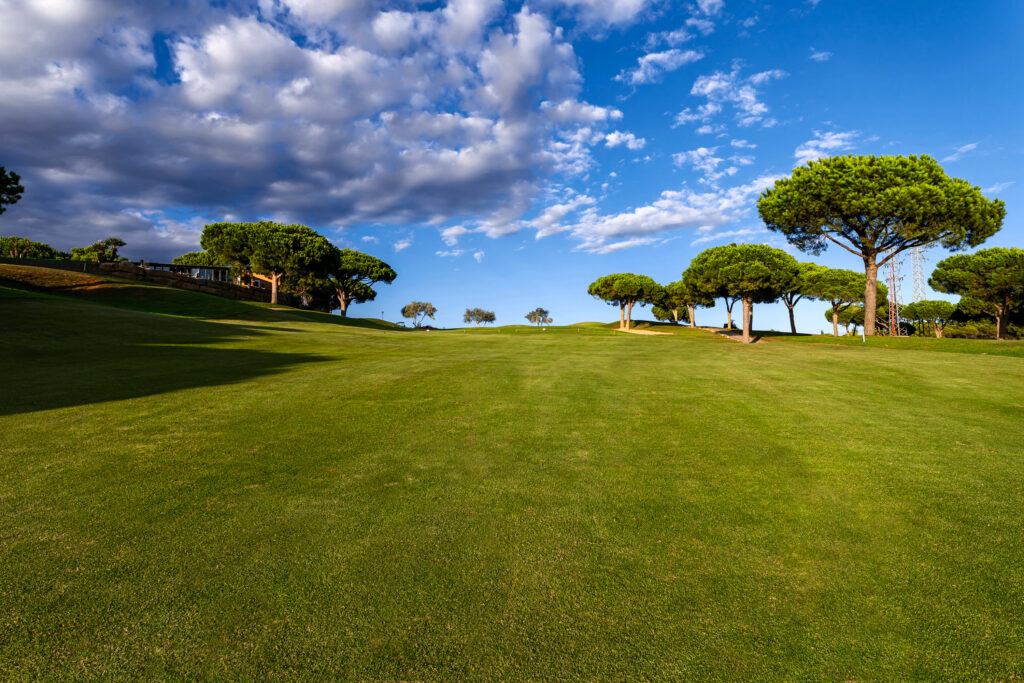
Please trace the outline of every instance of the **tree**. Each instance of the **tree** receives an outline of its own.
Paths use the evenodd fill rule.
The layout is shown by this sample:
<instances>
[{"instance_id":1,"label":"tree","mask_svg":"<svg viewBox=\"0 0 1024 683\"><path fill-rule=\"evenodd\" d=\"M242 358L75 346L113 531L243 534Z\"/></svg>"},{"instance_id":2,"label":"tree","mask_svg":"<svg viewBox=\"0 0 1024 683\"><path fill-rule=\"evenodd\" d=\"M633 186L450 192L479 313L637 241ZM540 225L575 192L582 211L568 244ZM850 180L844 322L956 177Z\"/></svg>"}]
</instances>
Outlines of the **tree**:
<instances>
[{"instance_id":1,"label":"tree","mask_svg":"<svg viewBox=\"0 0 1024 683\"><path fill-rule=\"evenodd\" d=\"M798 274L797 260L784 251L762 244L731 244L705 250L692 260L690 268L699 273L702 281L710 294L736 298L743 302L743 342L749 342L751 337L752 309L754 303L767 303L777 300L785 289L789 288Z\"/></svg>"},{"instance_id":2,"label":"tree","mask_svg":"<svg viewBox=\"0 0 1024 683\"><path fill-rule=\"evenodd\" d=\"M12 258L56 259L61 258L60 252L45 243L36 242L27 238L15 236L0 237L0 255Z\"/></svg>"},{"instance_id":3,"label":"tree","mask_svg":"<svg viewBox=\"0 0 1024 683\"><path fill-rule=\"evenodd\" d=\"M693 271L689 268L682 273L682 280L671 283L665 288L668 297L678 296L680 303L687 308L687 318L692 328L696 326L695 312L697 306L708 307L714 306L714 297L706 288L707 283L702 279L705 274L698 272L699 268Z\"/></svg>"},{"instance_id":4,"label":"tree","mask_svg":"<svg viewBox=\"0 0 1024 683\"><path fill-rule=\"evenodd\" d=\"M856 327L863 324L864 314L863 307L854 305L843 308L838 314L831 308L825 311L825 319L831 322L835 321L844 326L844 334L849 334L851 324L854 328L854 332L856 332Z\"/></svg>"},{"instance_id":5,"label":"tree","mask_svg":"<svg viewBox=\"0 0 1024 683\"><path fill-rule=\"evenodd\" d=\"M553 321L550 315L550 311L541 307L539 307L526 314L525 318L530 322L538 325L549 324Z\"/></svg>"},{"instance_id":6,"label":"tree","mask_svg":"<svg viewBox=\"0 0 1024 683\"><path fill-rule=\"evenodd\" d=\"M630 273L620 273L603 276L588 286L588 294L614 305L618 305L620 309L620 329L630 330L631 325L631 314L633 306L638 303L642 305L657 302L663 291L660 285L651 278L647 276Z\"/></svg>"},{"instance_id":7,"label":"tree","mask_svg":"<svg viewBox=\"0 0 1024 683\"><path fill-rule=\"evenodd\" d=\"M945 326L949 323L956 308L952 303L942 300L926 300L905 305L902 309L902 316L906 319L916 323L927 323L930 327L936 338L942 338Z\"/></svg>"},{"instance_id":8,"label":"tree","mask_svg":"<svg viewBox=\"0 0 1024 683\"><path fill-rule=\"evenodd\" d=\"M71 260L80 261L109 262L118 260L117 253L117 248L125 246L125 242L119 238L115 237L108 237L107 239L98 241L93 244L86 247L76 247L72 249L71 256Z\"/></svg>"},{"instance_id":9,"label":"tree","mask_svg":"<svg viewBox=\"0 0 1024 683\"><path fill-rule=\"evenodd\" d=\"M865 276L851 270L843 269L836 269L820 266L815 269L805 273L805 290L809 296L829 303L834 336L839 337L838 326L840 322L839 316L853 305L863 300Z\"/></svg>"},{"instance_id":10,"label":"tree","mask_svg":"<svg viewBox=\"0 0 1024 683\"><path fill-rule=\"evenodd\" d=\"M342 317L346 316L349 305L354 302L361 303L375 299L376 292L371 285L378 283L390 284L397 278L396 272L384 260L350 249L339 250L334 247L327 264L327 275L336 293Z\"/></svg>"},{"instance_id":11,"label":"tree","mask_svg":"<svg viewBox=\"0 0 1024 683\"><path fill-rule=\"evenodd\" d=\"M222 263L236 267L245 275L251 271L250 264L253 247L252 243L258 224L218 222L204 226L201 238L201 247L216 260Z\"/></svg>"},{"instance_id":12,"label":"tree","mask_svg":"<svg viewBox=\"0 0 1024 683\"><path fill-rule=\"evenodd\" d=\"M264 222L259 224L252 237L250 263L253 272L264 275L271 280L271 304L278 304L278 292L281 279L286 273L294 279L299 279L306 274L315 274L324 270L331 255L332 246L325 238L306 226L297 224L285 225Z\"/></svg>"},{"instance_id":13,"label":"tree","mask_svg":"<svg viewBox=\"0 0 1024 683\"><path fill-rule=\"evenodd\" d=\"M7 171L4 167L0 166L0 216L6 211L5 207L15 204L21 199L25 189L20 183L21 178L18 174L12 171Z\"/></svg>"},{"instance_id":14,"label":"tree","mask_svg":"<svg viewBox=\"0 0 1024 683\"><path fill-rule=\"evenodd\" d=\"M808 285L809 279L822 267L816 264L808 262L800 262L798 266L797 276L781 294L780 299L788 309L789 318L792 334L797 334L794 312L795 305L804 297L813 298L809 291Z\"/></svg>"},{"instance_id":15,"label":"tree","mask_svg":"<svg viewBox=\"0 0 1024 683\"><path fill-rule=\"evenodd\" d=\"M117 252L118 248L126 246L126 242L117 237L109 237L103 241L104 247L108 254L110 261L118 261L118 254Z\"/></svg>"},{"instance_id":16,"label":"tree","mask_svg":"<svg viewBox=\"0 0 1024 683\"><path fill-rule=\"evenodd\" d=\"M850 155L816 160L794 170L791 177L779 180L759 197L758 210L768 229L784 234L789 241L803 251L819 255L831 242L861 258L865 269L865 335L874 335L875 329L877 268L908 249L937 243L953 251L978 245L999 230L1005 215L1005 204L999 200L990 200L965 180L948 177L936 161L928 156L856 156Z\"/></svg>"},{"instance_id":17,"label":"tree","mask_svg":"<svg viewBox=\"0 0 1024 683\"><path fill-rule=\"evenodd\" d=\"M690 305L685 284L680 280L663 287L661 295L652 310L656 319L663 321L671 321L678 326L680 319L680 309ZM692 317L688 316L685 309L681 318L685 321L692 321Z\"/></svg>"},{"instance_id":18,"label":"tree","mask_svg":"<svg viewBox=\"0 0 1024 683\"><path fill-rule=\"evenodd\" d=\"M222 266L226 265L218 256L208 251L191 251L176 257L172 261L173 264L199 267L205 267Z\"/></svg>"},{"instance_id":19,"label":"tree","mask_svg":"<svg viewBox=\"0 0 1024 683\"><path fill-rule=\"evenodd\" d=\"M951 256L938 263L929 281L929 285L937 291L958 294L970 301L961 305L963 309L985 314L995 319L997 340L1007 333L1008 319L1011 313L1024 307L1024 250L1017 248L996 248L982 249L973 254Z\"/></svg>"},{"instance_id":20,"label":"tree","mask_svg":"<svg viewBox=\"0 0 1024 683\"><path fill-rule=\"evenodd\" d=\"M495 313L491 311L487 311L480 308L467 308L463 320L465 323L474 322L478 327L482 324L493 323L496 319Z\"/></svg>"},{"instance_id":21,"label":"tree","mask_svg":"<svg viewBox=\"0 0 1024 683\"><path fill-rule=\"evenodd\" d=\"M414 301L401 308L401 315L406 318L412 319L416 328L420 327L424 317L428 317L433 320L437 310L430 302L422 302Z\"/></svg>"}]
</instances>

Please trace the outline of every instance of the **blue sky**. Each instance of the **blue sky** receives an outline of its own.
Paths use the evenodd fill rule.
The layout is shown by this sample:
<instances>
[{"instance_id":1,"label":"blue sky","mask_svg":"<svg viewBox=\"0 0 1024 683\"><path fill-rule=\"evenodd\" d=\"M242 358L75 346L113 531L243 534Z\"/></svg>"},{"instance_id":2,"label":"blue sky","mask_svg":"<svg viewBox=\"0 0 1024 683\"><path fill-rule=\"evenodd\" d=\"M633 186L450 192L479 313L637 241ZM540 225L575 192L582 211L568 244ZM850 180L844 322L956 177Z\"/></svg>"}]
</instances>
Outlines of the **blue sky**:
<instances>
[{"instance_id":1,"label":"blue sky","mask_svg":"<svg viewBox=\"0 0 1024 683\"><path fill-rule=\"evenodd\" d=\"M432 301L439 309L438 325L458 325L467 306L495 310L499 324L519 322L535 306L549 308L558 323L615 318L615 310L586 296L587 283L606 272L643 272L664 283L676 280L699 250L731 241L786 243L762 228L754 208L758 192L808 159L831 154L931 154L948 170L1007 202L1005 228L986 245L1021 246L1024 231L1016 210L1023 190L1021 125L1024 6L1016 2L797 2L609 0L378 2L370 0L138 3L109 0L12 0L0 4L0 164L22 173L26 198L0 218L0 234L23 234L65 249L116 233L128 241L127 256L162 260L196 247L204 222L269 219L310 224L336 243L378 255L396 267L400 278L351 314L397 319L400 307L412 299ZM801 331L824 330L823 303L809 302L796 308ZM775 304L756 308L757 327L786 328L785 308ZM833 249L818 257L794 255L838 267L861 268L854 257ZM719 323L725 316L722 308L698 313L703 323Z\"/></svg>"}]
</instances>

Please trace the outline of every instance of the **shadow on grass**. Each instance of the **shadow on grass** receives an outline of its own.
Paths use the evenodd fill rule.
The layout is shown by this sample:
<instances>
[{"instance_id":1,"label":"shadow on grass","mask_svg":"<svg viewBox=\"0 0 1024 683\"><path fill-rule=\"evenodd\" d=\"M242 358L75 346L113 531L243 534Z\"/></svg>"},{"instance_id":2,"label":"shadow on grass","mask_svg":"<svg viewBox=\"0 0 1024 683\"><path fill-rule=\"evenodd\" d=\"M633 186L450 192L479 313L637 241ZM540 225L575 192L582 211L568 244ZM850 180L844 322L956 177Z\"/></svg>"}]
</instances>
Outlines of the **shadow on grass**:
<instances>
[{"instance_id":1,"label":"shadow on grass","mask_svg":"<svg viewBox=\"0 0 1024 683\"><path fill-rule=\"evenodd\" d=\"M0 390L0 416L161 394L191 388L229 384L281 372L294 365L329 360L316 354L211 346L236 339L266 336L272 332L260 326L219 323L147 314L57 299L0 299L0 341L7 361Z\"/></svg>"}]
</instances>

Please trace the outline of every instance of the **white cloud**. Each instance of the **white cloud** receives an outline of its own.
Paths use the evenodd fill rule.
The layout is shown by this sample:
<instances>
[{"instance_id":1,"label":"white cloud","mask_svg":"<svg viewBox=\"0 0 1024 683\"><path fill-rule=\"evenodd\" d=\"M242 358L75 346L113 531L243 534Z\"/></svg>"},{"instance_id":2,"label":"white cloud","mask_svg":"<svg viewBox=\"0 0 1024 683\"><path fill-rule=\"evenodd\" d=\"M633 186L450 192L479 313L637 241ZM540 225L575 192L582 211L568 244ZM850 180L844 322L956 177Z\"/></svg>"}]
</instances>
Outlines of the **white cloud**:
<instances>
[{"instance_id":1,"label":"white cloud","mask_svg":"<svg viewBox=\"0 0 1024 683\"><path fill-rule=\"evenodd\" d=\"M714 23L709 19L698 17L691 17L685 22L687 27L693 28L700 32L702 35L707 36L714 32Z\"/></svg>"},{"instance_id":2,"label":"white cloud","mask_svg":"<svg viewBox=\"0 0 1024 683\"><path fill-rule=\"evenodd\" d=\"M608 124L623 117L619 110L582 101L578 58L563 31L544 15L524 8L509 10L497 0L452 0L445 4L400 3L417 11L376 10L381 3L358 0L261 0L257 3L67 3L65 11L41 11L56 4L3 2L0 12L0 130L4 131L5 164L16 167L32 190L7 219L8 227L65 248L119 231L131 236L127 256L137 247L165 259L180 247L166 237L179 228L158 209L171 205L215 221L231 214L242 220L265 217L325 226L383 223L440 225L481 216L489 235L510 227L527 211L555 172L582 173L590 166L589 148L603 143ZM610 22L638 16L646 1L628 0L607 11ZM157 67L153 36L171 60ZM604 3L569 3L599 11Z\"/></svg>"},{"instance_id":3,"label":"white cloud","mask_svg":"<svg viewBox=\"0 0 1024 683\"><path fill-rule=\"evenodd\" d=\"M485 253L483 250L478 250L473 253L473 258L478 262L476 263L481 263L484 257Z\"/></svg>"},{"instance_id":4,"label":"white cloud","mask_svg":"<svg viewBox=\"0 0 1024 683\"><path fill-rule=\"evenodd\" d=\"M854 140L861 134L857 131L851 131L843 132L833 131L822 133L818 131L814 131L816 137L803 143L796 148L794 157L799 165L810 161L852 148Z\"/></svg>"},{"instance_id":5,"label":"white cloud","mask_svg":"<svg viewBox=\"0 0 1024 683\"><path fill-rule=\"evenodd\" d=\"M375 236L367 235L361 236L361 241L368 243L373 243L375 244L379 242L379 239Z\"/></svg>"},{"instance_id":6,"label":"white cloud","mask_svg":"<svg viewBox=\"0 0 1024 683\"><path fill-rule=\"evenodd\" d=\"M570 8L575 11L580 21L586 26L592 28L598 28L612 26L625 26L636 22L644 13L652 3L648 0L540 0L541 5L553 6L562 5Z\"/></svg>"},{"instance_id":7,"label":"white cloud","mask_svg":"<svg viewBox=\"0 0 1024 683\"><path fill-rule=\"evenodd\" d=\"M615 79L633 85L637 85L657 82L666 73L674 71L683 66L697 61L703 58L703 53L693 50L685 50L671 49L665 51L650 53L638 58L636 68L622 71Z\"/></svg>"},{"instance_id":8,"label":"white cloud","mask_svg":"<svg viewBox=\"0 0 1024 683\"><path fill-rule=\"evenodd\" d=\"M743 243L754 241L750 238L757 236L762 238L773 234L763 228L743 228L740 229L720 231L710 230L698 230L699 236L690 243L690 247L711 242L725 241L726 239Z\"/></svg>"},{"instance_id":9,"label":"white cloud","mask_svg":"<svg viewBox=\"0 0 1024 683\"><path fill-rule=\"evenodd\" d=\"M738 66L730 72L717 71L711 74L698 77L691 88L690 94L707 98L709 105L716 105L719 109L727 102L734 107L739 125L744 127L759 123L766 127L774 126L775 120L766 117L769 108L759 99L759 94L755 87L786 76L786 72L776 69L756 73L746 78L740 78Z\"/></svg>"},{"instance_id":10,"label":"white cloud","mask_svg":"<svg viewBox=\"0 0 1024 683\"><path fill-rule=\"evenodd\" d=\"M411 246L413 241L410 239L403 239L394 243L393 247L395 252L399 252Z\"/></svg>"},{"instance_id":11,"label":"white cloud","mask_svg":"<svg viewBox=\"0 0 1024 683\"><path fill-rule=\"evenodd\" d=\"M760 18L756 15L746 18L740 22L741 27L745 29L751 28L758 23L759 19Z\"/></svg>"},{"instance_id":12,"label":"white cloud","mask_svg":"<svg viewBox=\"0 0 1024 683\"><path fill-rule=\"evenodd\" d=\"M756 73L749 77L749 81L755 85L760 85L764 83L786 77L788 74L784 71L777 69L773 69Z\"/></svg>"},{"instance_id":13,"label":"white cloud","mask_svg":"<svg viewBox=\"0 0 1024 683\"><path fill-rule=\"evenodd\" d=\"M734 139L730 141L730 145L735 148L740 149L753 149L757 147L757 144L751 143L744 139Z\"/></svg>"},{"instance_id":14,"label":"white cloud","mask_svg":"<svg viewBox=\"0 0 1024 683\"><path fill-rule=\"evenodd\" d=\"M624 144L629 150L637 150L641 149L645 146L646 142L645 138L637 137L632 133L615 130L605 136L605 143L607 147L613 148Z\"/></svg>"},{"instance_id":15,"label":"white cloud","mask_svg":"<svg viewBox=\"0 0 1024 683\"><path fill-rule=\"evenodd\" d=\"M993 194L998 193L1006 189L1015 184L1015 181L1003 181L995 184L989 187L981 189L984 194Z\"/></svg>"},{"instance_id":16,"label":"white cloud","mask_svg":"<svg viewBox=\"0 0 1024 683\"><path fill-rule=\"evenodd\" d=\"M724 6L724 0L697 0L698 7L702 13L709 15L716 15L720 13Z\"/></svg>"},{"instance_id":17,"label":"white cloud","mask_svg":"<svg viewBox=\"0 0 1024 683\"><path fill-rule=\"evenodd\" d=\"M812 47L810 49L810 59L817 62L824 62L829 60L833 55L833 53L829 51L819 51Z\"/></svg>"},{"instance_id":18,"label":"white cloud","mask_svg":"<svg viewBox=\"0 0 1024 683\"><path fill-rule=\"evenodd\" d=\"M596 204L596 200L592 197L585 195L576 195L563 202L546 207L536 218L528 222L529 226L536 229L536 238L540 239L567 230L562 224L563 219L568 215L585 207Z\"/></svg>"},{"instance_id":19,"label":"white cloud","mask_svg":"<svg viewBox=\"0 0 1024 683\"><path fill-rule=\"evenodd\" d=\"M456 225L443 229L441 232L441 237L444 243L449 246L454 246L460 237L470 232L468 229L461 225Z\"/></svg>"},{"instance_id":20,"label":"white cloud","mask_svg":"<svg viewBox=\"0 0 1024 683\"><path fill-rule=\"evenodd\" d=\"M603 215L595 211L585 212L579 221L571 227L571 235L580 241L580 249L595 252L604 252L651 242L660 234L682 229L715 228L740 219L750 211L753 198L776 181L779 176L761 176L746 184L724 189L714 188L704 192L695 192L685 187L677 191L665 191L655 202L620 213Z\"/></svg>"},{"instance_id":21,"label":"white cloud","mask_svg":"<svg viewBox=\"0 0 1024 683\"><path fill-rule=\"evenodd\" d=\"M951 162L959 160L963 155L976 149L979 143L970 143L958 147L955 152L945 157L940 161L944 162Z\"/></svg>"},{"instance_id":22,"label":"white cloud","mask_svg":"<svg viewBox=\"0 0 1024 683\"><path fill-rule=\"evenodd\" d=\"M440 250L435 252L436 255L443 258L450 257L456 258L467 252L462 249L454 249L452 250Z\"/></svg>"},{"instance_id":23,"label":"white cloud","mask_svg":"<svg viewBox=\"0 0 1024 683\"><path fill-rule=\"evenodd\" d=\"M706 122L722 110L722 106L714 102L708 102L698 106L696 112L690 108L686 108L679 112L676 116L674 125L677 126L696 121L701 121Z\"/></svg>"}]
</instances>

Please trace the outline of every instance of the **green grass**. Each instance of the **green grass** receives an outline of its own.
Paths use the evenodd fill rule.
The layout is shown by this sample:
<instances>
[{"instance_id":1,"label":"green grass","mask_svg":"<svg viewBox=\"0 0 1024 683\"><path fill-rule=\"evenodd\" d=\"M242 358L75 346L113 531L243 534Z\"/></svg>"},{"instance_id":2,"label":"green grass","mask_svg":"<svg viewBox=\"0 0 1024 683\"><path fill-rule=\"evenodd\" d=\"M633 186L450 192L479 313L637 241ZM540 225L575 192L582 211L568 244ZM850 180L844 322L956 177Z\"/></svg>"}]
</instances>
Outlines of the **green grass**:
<instances>
[{"instance_id":1,"label":"green grass","mask_svg":"<svg viewBox=\"0 0 1024 683\"><path fill-rule=\"evenodd\" d=\"M260 307L222 321L156 315L59 297L0 294L0 338L5 358L0 412L0 679L52 679L717 680L1011 680L1024 676L1024 365L1015 357L934 352L939 346L887 348L782 341L746 346L695 330L671 337L559 331L414 332Z\"/></svg>"}]
</instances>

